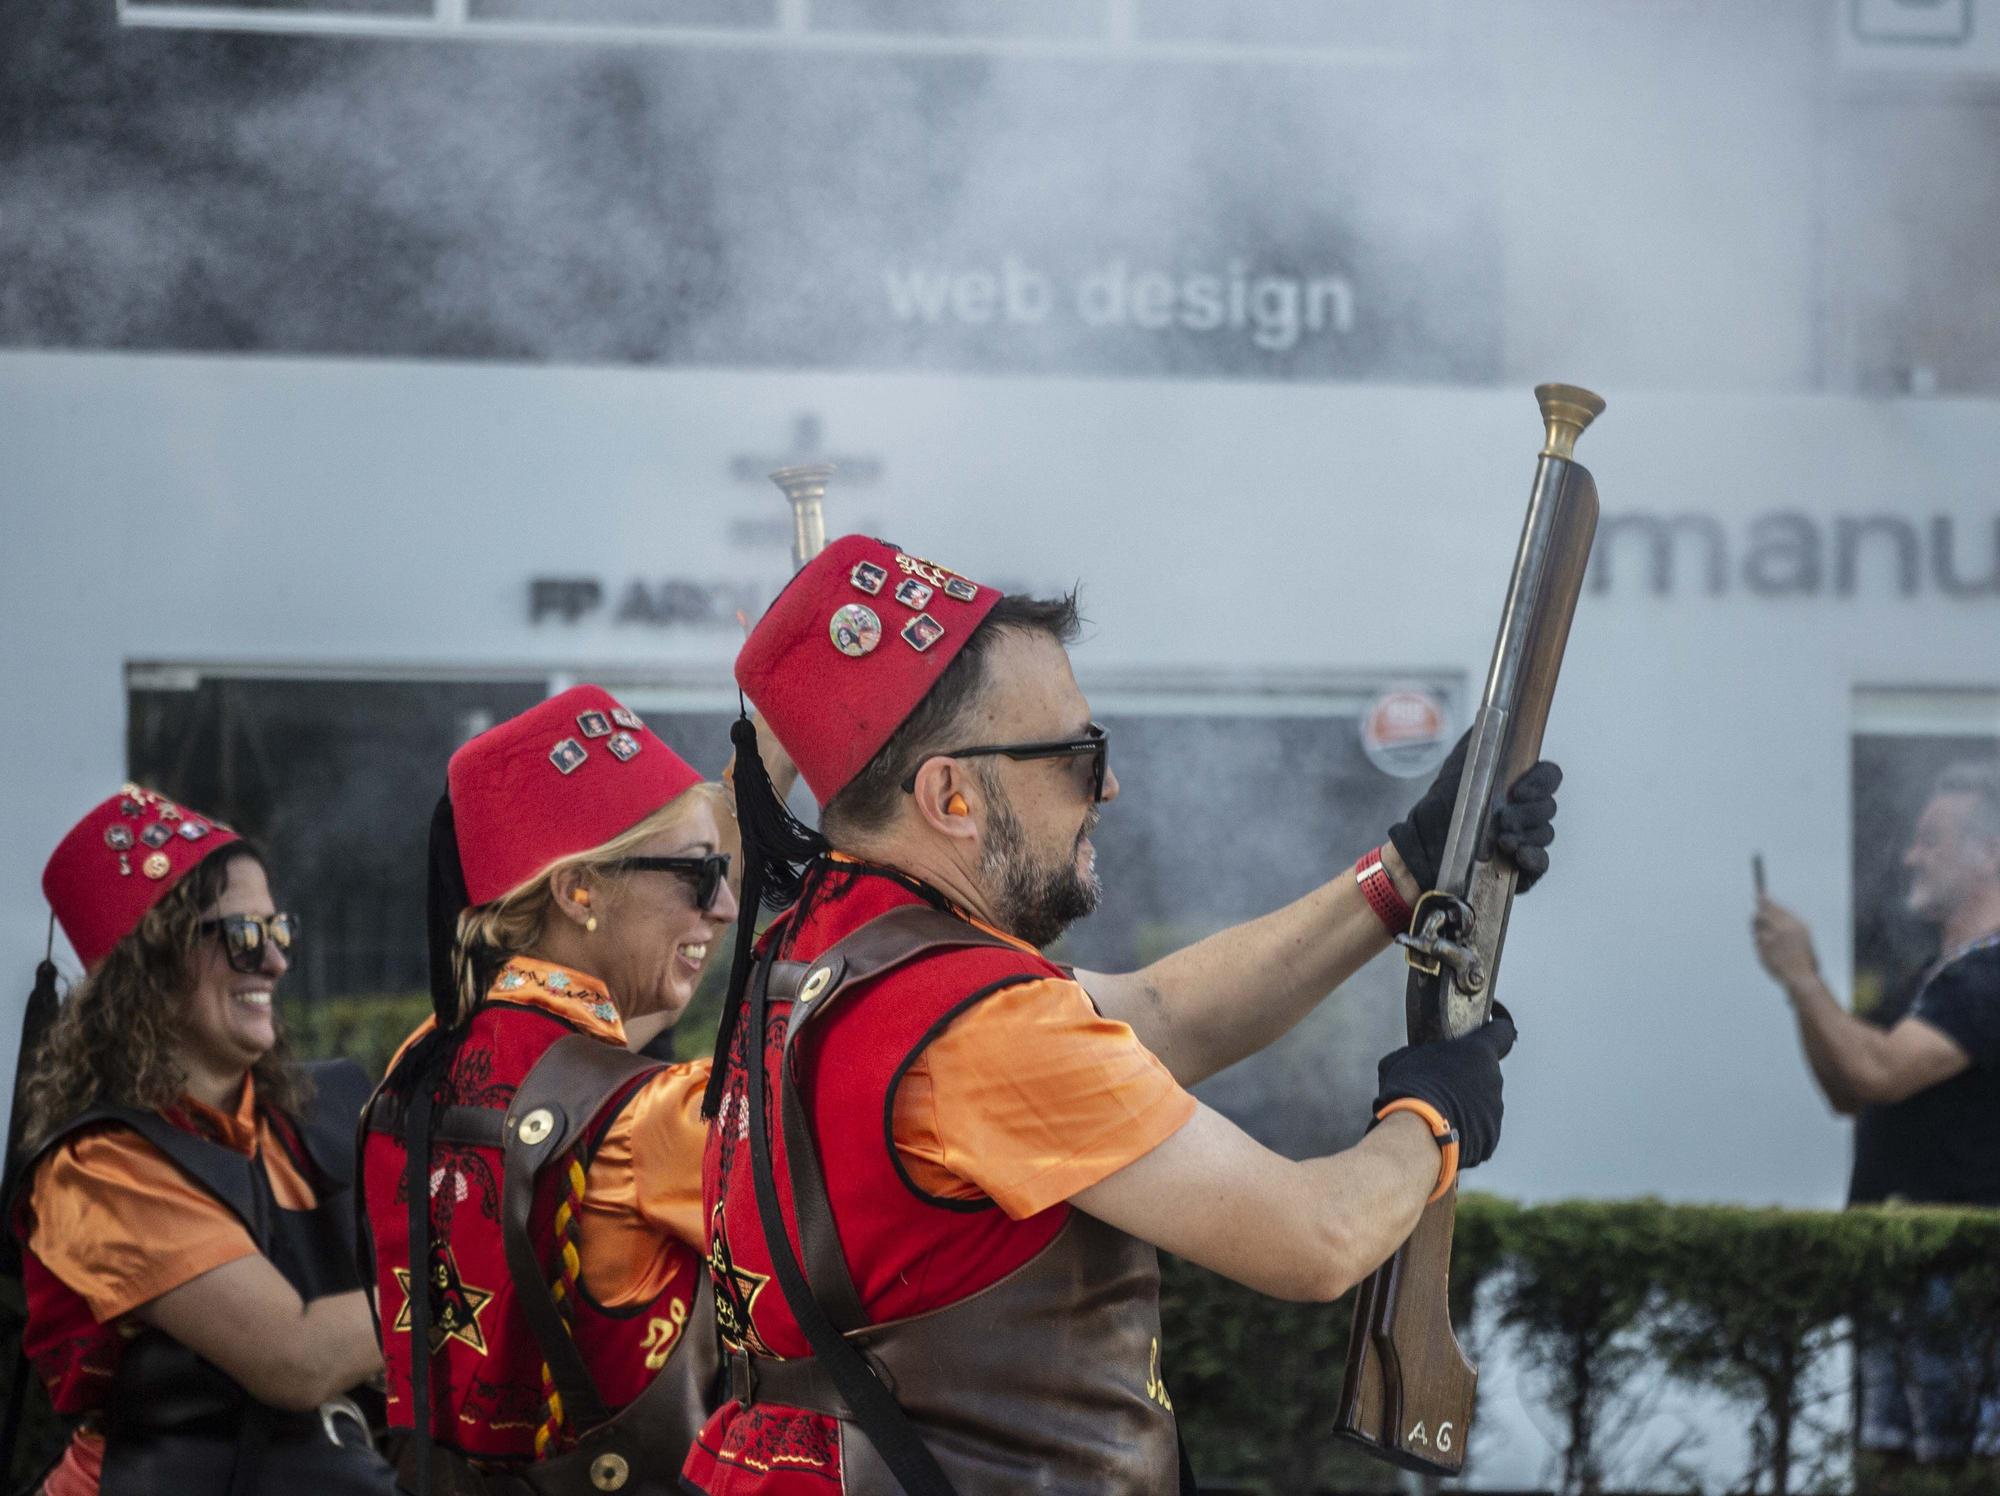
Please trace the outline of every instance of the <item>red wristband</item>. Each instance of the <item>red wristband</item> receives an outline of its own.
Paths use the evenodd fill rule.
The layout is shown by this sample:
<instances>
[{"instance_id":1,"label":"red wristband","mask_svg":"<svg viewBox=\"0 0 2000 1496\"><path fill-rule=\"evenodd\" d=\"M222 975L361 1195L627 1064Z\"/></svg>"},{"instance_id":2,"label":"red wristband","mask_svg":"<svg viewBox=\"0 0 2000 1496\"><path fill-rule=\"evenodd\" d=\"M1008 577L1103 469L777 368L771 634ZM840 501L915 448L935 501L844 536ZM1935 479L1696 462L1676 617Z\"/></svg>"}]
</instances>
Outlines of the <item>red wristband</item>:
<instances>
[{"instance_id":1,"label":"red wristband","mask_svg":"<svg viewBox=\"0 0 2000 1496\"><path fill-rule=\"evenodd\" d=\"M1361 856L1354 869L1357 884L1369 906L1392 937L1407 933L1414 910L1404 900L1383 862L1382 849L1379 847Z\"/></svg>"}]
</instances>

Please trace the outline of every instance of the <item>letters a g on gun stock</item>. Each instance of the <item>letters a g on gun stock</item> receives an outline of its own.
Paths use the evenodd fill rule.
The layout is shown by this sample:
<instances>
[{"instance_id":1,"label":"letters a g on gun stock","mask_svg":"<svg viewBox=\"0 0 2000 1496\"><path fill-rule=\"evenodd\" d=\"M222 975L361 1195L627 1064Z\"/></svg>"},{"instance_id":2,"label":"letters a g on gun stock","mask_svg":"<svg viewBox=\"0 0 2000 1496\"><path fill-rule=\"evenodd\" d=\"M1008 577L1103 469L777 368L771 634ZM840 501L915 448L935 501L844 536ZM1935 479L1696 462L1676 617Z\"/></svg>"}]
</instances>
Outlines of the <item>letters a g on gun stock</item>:
<instances>
[{"instance_id":1,"label":"letters a g on gun stock","mask_svg":"<svg viewBox=\"0 0 2000 1496\"><path fill-rule=\"evenodd\" d=\"M1574 458L1575 441L1605 407L1600 397L1575 386L1548 384L1535 389L1546 429L1523 530L1435 889L1419 898L1408 934L1400 938L1410 969L1406 996L1408 1036L1413 1043L1437 1042L1476 1029L1489 1013L1518 874L1491 846L1492 813L1513 781L1536 761L1600 510L1593 478ZM1410 1239L1358 1291L1336 1432L1400 1467L1435 1474L1456 1474L1464 1463L1478 1374L1457 1343L1449 1317L1448 1287L1456 1186L1426 1209Z\"/></svg>"}]
</instances>

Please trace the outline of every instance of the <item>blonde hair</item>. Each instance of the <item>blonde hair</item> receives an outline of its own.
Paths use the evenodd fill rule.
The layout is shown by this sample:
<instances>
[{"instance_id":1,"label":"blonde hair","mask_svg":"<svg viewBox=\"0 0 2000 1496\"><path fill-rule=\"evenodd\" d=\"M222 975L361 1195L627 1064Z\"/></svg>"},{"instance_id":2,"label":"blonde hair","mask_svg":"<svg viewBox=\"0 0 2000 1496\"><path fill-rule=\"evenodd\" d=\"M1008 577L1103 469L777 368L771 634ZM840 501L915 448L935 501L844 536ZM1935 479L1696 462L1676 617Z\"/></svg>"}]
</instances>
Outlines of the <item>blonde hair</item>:
<instances>
[{"instance_id":1,"label":"blonde hair","mask_svg":"<svg viewBox=\"0 0 2000 1496\"><path fill-rule=\"evenodd\" d=\"M709 806L727 844L717 851L734 852L735 819L725 786L705 780L691 787L625 831L596 847L558 858L496 900L460 912L453 954L453 973L458 996L458 1018L462 1022L479 1004L500 967L511 957L533 950L543 939L555 908L555 878L567 869L599 870L599 880L615 890L622 879L603 870L662 832L680 825L697 805ZM732 882L740 870L732 867Z\"/></svg>"}]
</instances>

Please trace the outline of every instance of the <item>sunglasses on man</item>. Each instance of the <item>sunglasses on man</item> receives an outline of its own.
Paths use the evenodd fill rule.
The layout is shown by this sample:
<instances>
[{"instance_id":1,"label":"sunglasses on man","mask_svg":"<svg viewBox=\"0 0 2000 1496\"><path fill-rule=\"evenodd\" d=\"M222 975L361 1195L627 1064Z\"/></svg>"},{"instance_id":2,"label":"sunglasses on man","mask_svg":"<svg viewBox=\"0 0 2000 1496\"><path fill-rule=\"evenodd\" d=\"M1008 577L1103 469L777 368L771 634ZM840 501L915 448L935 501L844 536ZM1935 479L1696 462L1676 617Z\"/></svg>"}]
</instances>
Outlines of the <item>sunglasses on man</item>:
<instances>
[{"instance_id":1,"label":"sunglasses on man","mask_svg":"<svg viewBox=\"0 0 2000 1496\"><path fill-rule=\"evenodd\" d=\"M300 931L299 917L288 913L275 913L268 916L233 914L204 920L196 927L201 935L219 934L228 965L233 971L253 975L262 969L267 947L274 947L289 958L293 956Z\"/></svg>"},{"instance_id":2,"label":"sunglasses on man","mask_svg":"<svg viewBox=\"0 0 2000 1496\"><path fill-rule=\"evenodd\" d=\"M701 856L643 856L620 859L609 865L611 871L655 871L672 873L687 880L694 889L696 907L705 912L712 911L726 880L732 858L730 854L718 853Z\"/></svg>"},{"instance_id":3,"label":"sunglasses on man","mask_svg":"<svg viewBox=\"0 0 2000 1496\"><path fill-rule=\"evenodd\" d=\"M1019 761L1062 758L1070 759L1089 758L1089 787L1091 804L1102 802L1108 766L1108 733L1094 721L1087 725L1084 735L1078 738L993 745L977 745L928 756L904 778L900 787L906 792L914 792L918 769L932 757L961 758L983 756L1000 756Z\"/></svg>"}]
</instances>

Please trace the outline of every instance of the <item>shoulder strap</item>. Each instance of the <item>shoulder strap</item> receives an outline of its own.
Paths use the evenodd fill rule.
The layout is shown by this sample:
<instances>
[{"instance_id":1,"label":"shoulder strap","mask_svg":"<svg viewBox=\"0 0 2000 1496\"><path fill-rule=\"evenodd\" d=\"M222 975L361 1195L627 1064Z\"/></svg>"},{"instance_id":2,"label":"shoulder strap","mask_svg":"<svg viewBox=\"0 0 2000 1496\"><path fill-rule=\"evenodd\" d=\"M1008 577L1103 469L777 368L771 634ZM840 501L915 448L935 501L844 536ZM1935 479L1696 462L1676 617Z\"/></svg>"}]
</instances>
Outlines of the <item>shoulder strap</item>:
<instances>
[{"instance_id":1,"label":"shoulder strap","mask_svg":"<svg viewBox=\"0 0 2000 1496\"><path fill-rule=\"evenodd\" d=\"M109 1105L92 1108L69 1120L24 1163L19 1180L23 1189L43 1158L68 1139L88 1127L109 1122L132 1129L238 1216L260 1248L266 1247L251 1171L256 1161L173 1125L155 1111Z\"/></svg>"},{"instance_id":2,"label":"shoulder strap","mask_svg":"<svg viewBox=\"0 0 2000 1496\"><path fill-rule=\"evenodd\" d=\"M775 964L768 949L752 979L746 1064L749 1146L759 1215L775 1275L790 1310L848 1406L908 1496L953 1496L954 1489L913 1423L862 1353L842 1335L793 1253L780 1206L770 1152L764 1043ZM780 1085L786 1125L787 1156L802 1241L841 1315L864 1323L857 1294L838 1243L824 1180L790 1063L796 1034L843 991L939 947L963 945L1012 945L938 910L911 906L877 918L805 965L793 964L785 974L786 987L797 994L788 1021Z\"/></svg>"},{"instance_id":3,"label":"shoulder strap","mask_svg":"<svg viewBox=\"0 0 2000 1496\"><path fill-rule=\"evenodd\" d=\"M530 1237L529 1224L538 1173L578 1143L601 1108L619 1092L661 1067L659 1062L597 1038L571 1033L551 1044L522 1081L505 1113L501 1215L504 1250L515 1298L533 1334L570 1421L583 1431L605 1422L611 1416L582 1357L565 1326Z\"/></svg>"},{"instance_id":4,"label":"shoulder strap","mask_svg":"<svg viewBox=\"0 0 2000 1496\"><path fill-rule=\"evenodd\" d=\"M868 1323L838 1238L817 1147L808 1124L796 1042L800 1033L847 992L927 954L947 948L987 946L1017 951L1012 944L947 913L925 906L904 906L867 923L809 963L778 963L772 973L771 996L794 999L784 1043L785 1075L779 1097L794 1204L808 1283L832 1322L844 1335Z\"/></svg>"}]
</instances>

